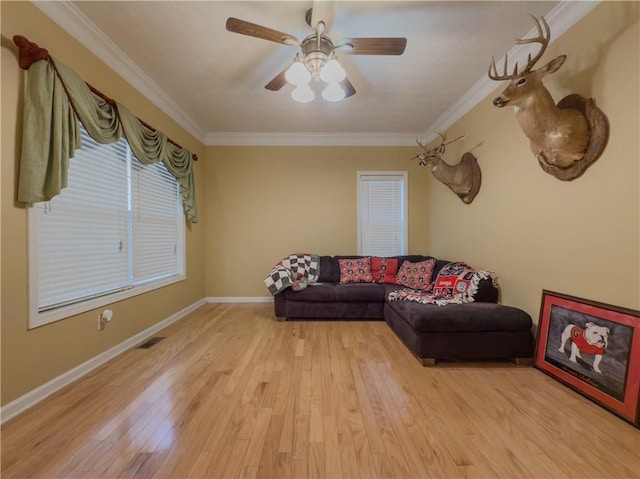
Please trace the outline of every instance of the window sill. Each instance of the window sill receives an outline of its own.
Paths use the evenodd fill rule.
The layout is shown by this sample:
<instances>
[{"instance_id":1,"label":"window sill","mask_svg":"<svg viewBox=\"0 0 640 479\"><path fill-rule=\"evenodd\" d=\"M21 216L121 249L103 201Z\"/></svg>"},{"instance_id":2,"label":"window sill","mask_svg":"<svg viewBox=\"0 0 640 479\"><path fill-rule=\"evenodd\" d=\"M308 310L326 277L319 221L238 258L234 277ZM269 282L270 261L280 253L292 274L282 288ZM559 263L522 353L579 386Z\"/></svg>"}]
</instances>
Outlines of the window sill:
<instances>
[{"instance_id":1,"label":"window sill","mask_svg":"<svg viewBox=\"0 0 640 479\"><path fill-rule=\"evenodd\" d=\"M64 319L79 314L142 294L185 280L187 275L181 274L169 277L162 280L141 285L131 288L66 306L42 312L36 310L32 310L30 315L28 329L32 329Z\"/></svg>"}]
</instances>

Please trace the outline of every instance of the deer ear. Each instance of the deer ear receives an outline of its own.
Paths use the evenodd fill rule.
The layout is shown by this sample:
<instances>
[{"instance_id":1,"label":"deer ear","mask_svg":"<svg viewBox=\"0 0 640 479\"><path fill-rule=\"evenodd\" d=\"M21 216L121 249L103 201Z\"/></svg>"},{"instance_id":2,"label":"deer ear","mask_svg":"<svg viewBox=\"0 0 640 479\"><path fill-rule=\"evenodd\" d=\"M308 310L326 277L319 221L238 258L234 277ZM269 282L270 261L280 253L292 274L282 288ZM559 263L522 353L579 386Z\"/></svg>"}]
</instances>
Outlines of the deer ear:
<instances>
[{"instance_id":1,"label":"deer ear","mask_svg":"<svg viewBox=\"0 0 640 479\"><path fill-rule=\"evenodd\" d=\"M559 69L562 65L566 59L566 55L561 55L552 60L543 67L540 70L543 75L553 73Z\"/></svg>"}]
</instances>

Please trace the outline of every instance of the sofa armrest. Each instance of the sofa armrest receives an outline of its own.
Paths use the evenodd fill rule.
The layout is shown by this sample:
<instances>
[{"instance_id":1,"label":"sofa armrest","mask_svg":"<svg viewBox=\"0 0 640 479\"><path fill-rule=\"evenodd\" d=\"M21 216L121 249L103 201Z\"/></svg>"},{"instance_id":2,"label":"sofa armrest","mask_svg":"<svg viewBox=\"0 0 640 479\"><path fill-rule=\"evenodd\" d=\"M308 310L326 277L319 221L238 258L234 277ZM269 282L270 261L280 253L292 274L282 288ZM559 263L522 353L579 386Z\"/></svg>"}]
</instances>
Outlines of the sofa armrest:
<instances>
[{"instance_id":1,"label":"sofa armrest","mask_svg":"<svg viewBox=\"0 0 640 479\"><path fill-rule=\"evenodd\" d=\"M474 296L474 301L476 302L497 303L499 298L499 290L493 284L493 280L489 278L487 279L481 279L478 284L478 290Z\"/></svg>"}]
</instances>

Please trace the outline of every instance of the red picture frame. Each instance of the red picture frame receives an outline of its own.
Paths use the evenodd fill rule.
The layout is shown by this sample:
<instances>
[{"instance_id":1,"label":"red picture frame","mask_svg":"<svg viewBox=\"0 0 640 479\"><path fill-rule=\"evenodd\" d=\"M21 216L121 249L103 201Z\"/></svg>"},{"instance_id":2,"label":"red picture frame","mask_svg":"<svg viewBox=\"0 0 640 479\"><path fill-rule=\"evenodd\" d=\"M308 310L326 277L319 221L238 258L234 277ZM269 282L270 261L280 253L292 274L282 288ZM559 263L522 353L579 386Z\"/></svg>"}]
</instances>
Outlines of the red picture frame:
<instances>
[{"instance_id":1,"label":"red picture frame","mask_svg":"<svg viewBox=\"0 0 640 479\"><path fill-rule=\"evenodd\" d=\"M624 308L550 291L543 289L533 366L612 412L640 429L640 311Z\"/></svg>"}]
</instances>

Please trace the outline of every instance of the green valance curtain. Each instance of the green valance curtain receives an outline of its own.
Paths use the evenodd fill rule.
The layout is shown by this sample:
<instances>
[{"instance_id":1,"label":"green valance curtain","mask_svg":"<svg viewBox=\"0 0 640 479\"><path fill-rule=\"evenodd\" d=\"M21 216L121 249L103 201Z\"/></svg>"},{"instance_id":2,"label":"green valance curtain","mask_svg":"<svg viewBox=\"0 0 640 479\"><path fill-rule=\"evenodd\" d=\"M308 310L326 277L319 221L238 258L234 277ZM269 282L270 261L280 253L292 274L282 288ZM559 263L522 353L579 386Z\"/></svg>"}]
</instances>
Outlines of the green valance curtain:
<instances>
[{"instance_id":1,"label":"green valance curtain","mask_svg":"<svg viewBox=\"0 0 640 479\"><path fill-rule=\"evenodd\" d=\"M144 165L161 161L179 183L185 214L189 221L197 224L197 218L192 155L187 149L172 144L162 132L148 128L121 104L108 102L93 93L87 84L71 69L50 56L45 60L35 61L28 69L28 75L24 110L23 141L18 190L18 201L29 203L49 200L61 192L67 185L68 160L81 145L78 119L93 139L102 144L117 142L124 134L136 158Z\"/></svg>"}]
</instances>

